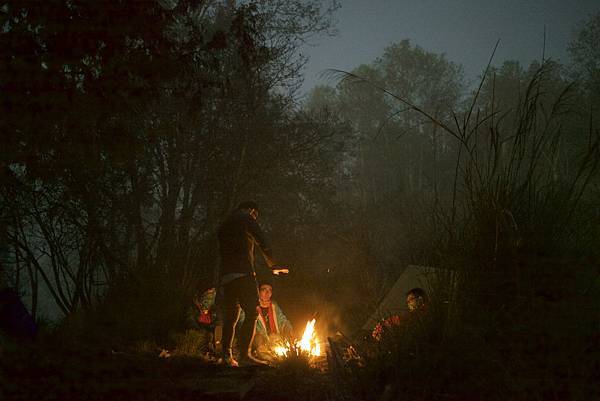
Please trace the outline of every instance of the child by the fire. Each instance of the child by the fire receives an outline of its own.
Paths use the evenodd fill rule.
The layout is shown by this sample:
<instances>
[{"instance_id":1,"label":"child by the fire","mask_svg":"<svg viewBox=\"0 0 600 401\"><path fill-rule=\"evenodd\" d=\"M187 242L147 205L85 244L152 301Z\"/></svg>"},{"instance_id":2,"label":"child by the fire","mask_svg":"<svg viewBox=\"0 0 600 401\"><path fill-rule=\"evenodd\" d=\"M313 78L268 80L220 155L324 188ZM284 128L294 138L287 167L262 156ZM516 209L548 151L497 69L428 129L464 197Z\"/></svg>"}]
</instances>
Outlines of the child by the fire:
<instances>
[{"instance_id":1,"label":"child by the fire","mask_svg":"<svg viewBox=\"0 0 600 401\"><path fill-rule=\"evenodd\" d=\"M255 325L252 346L253 352L256 358L263 361L272 362L275 356L272 350L273 346L287 338L291 335L292 329L292 325L276 302L272 300L273 288L269 282L262 282L259 286L259 304L257 307L257 312L258 316Z\"/></svg>"}]
</instances>

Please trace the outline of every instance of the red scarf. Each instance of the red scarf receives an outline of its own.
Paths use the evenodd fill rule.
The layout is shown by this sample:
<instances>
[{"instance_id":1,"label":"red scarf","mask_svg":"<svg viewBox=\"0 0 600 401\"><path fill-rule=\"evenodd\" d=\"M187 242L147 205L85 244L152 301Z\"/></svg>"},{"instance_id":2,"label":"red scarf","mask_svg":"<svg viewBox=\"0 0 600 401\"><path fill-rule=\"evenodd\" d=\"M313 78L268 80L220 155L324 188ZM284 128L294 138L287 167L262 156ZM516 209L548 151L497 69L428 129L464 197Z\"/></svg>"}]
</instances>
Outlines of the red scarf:
<instances>
[{"instance_id":1,"label":"red scarf","mask_svg":"<svg viewBox=\"0 0 600 401\"><path fill-rule=\"evenodd\" d=\"M268 310L268 317L270 329L270 333L277 333L277 328L276 326L273 308L273 304L271 302L267 308ZM261 316L262 318L262 309L260 305L257 306L257 311L260 317ZM263 319L263 324L264 322L264 317Z\"/></svg>"}]
</instances>

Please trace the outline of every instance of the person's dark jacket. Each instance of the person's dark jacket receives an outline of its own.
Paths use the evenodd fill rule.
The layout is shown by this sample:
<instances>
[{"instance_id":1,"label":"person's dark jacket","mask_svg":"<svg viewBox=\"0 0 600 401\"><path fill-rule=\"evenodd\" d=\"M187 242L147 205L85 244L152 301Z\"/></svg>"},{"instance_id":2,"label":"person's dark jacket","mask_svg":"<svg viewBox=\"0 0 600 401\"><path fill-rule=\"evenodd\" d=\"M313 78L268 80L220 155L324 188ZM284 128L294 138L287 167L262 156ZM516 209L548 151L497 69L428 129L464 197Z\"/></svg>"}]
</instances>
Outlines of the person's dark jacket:
<instances>
[{"instance_id":1,"label":"person's dark jacket","mask_svg":"<svg viewBox=\"0 0 600 401\"><path fill-rule=\"evenodd\" d=\"M218 230L218 236L221 260L220 275L222 276L233 273L251 274L254 270L254 248L256 244L262 253L270 268L272 264L272 251L265 235L256 221L247 213L241 210L236 210L222 223Z\"/></svg>"}]
</instances>

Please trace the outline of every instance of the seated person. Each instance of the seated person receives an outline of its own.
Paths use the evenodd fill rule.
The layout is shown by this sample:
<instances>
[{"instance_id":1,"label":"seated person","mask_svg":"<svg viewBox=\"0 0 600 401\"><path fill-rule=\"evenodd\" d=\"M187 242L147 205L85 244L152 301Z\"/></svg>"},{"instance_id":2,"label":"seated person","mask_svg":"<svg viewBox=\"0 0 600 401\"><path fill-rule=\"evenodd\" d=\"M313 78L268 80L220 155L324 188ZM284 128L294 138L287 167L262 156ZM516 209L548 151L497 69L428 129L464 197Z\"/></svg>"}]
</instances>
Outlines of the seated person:
<instances>
[{"instance_id":1,"label":"seated person","mask_svg":"<svg viewBox=\"0 0 600 401\"><path fill-rule=\"evenodd\" d=\"M406 321L415 315L412 314L422 312L426 310L426 306L428 302L428 298L426 292L421 288L416 287L408 291L406 295L406 303L408 311L408 314L399 314L391 316L383 320L376 325L372 333L372 337L376 340L380 342L386 330L395 327L400 326L402 321Z\"/></svg>"},{"instance_id":2,"label":"seated person","mask_svg":"<svg viewBox=\"0 0 600 401\"><path fill-rule=\"evenodd\" d=\"M272 298L273 287L270 283L264 282L259 285L259 304L257 307L258 316L255 325L252 345L253 353L258 360L270 362L274 360L275 356L272 350L272 346L290 336L292 331L292 325L284 314L279 306Z\"/></svg>"}]
</instances>

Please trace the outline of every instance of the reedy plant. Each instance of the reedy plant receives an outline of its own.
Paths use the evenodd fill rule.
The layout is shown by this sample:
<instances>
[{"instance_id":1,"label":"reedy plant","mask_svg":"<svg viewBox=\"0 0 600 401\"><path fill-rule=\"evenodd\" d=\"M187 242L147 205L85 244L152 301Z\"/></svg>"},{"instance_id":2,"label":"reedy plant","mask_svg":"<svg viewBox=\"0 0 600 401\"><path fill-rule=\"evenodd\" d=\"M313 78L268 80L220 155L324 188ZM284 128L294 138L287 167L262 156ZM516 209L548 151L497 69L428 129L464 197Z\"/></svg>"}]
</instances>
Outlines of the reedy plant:
<instances>
[{"instance_id":1,"label":"reedy plant","mask_svg":"<svg viewBox=\"0 0 600 401\"><path fill-rule=\"evenodd\" d=\"M453 112L454 126L444 123L410 101L352 73L331 70L332 75L350 81L365 83L382 91L440 127L446 133L456 139L457 153L453 191L447 203L438 198L433 209L440 229L432 235L432 243L437 248L440 272L431 279L432 301L427 322L418 332L402 333L372 361L365 374L370 380L361 380L362 393L381 394L387 385L399 386L391 393L410 395L412 399L479 397L506 399L585 398L591 394L585 386L593 368L593 361L586 353L590 336L597 322L597 312L589 291L581 291L580 277L593 275L593 267L580 261L579 256L592 253L583 243L573 218L586 213L582 201L590 184L597 176L600 153L600 132L590 124L586 148L567 153L564 147L566 136L575 134L566 123L578 100L574 87L568 84L557 94L546 91L549 65L544 62L533 75L515 110L494 110L482 111L476 107L492 59L467 110L461 115ZM578 156L569 162L575 169L566 169L562 163L573 153ZM385 374L383 382L375 380L392 366L395 372ZM414 347L427 350L426 354L415 356ZM577 372L570 377L561 375L564 371Z\"/></svg>"}]
</instances>

